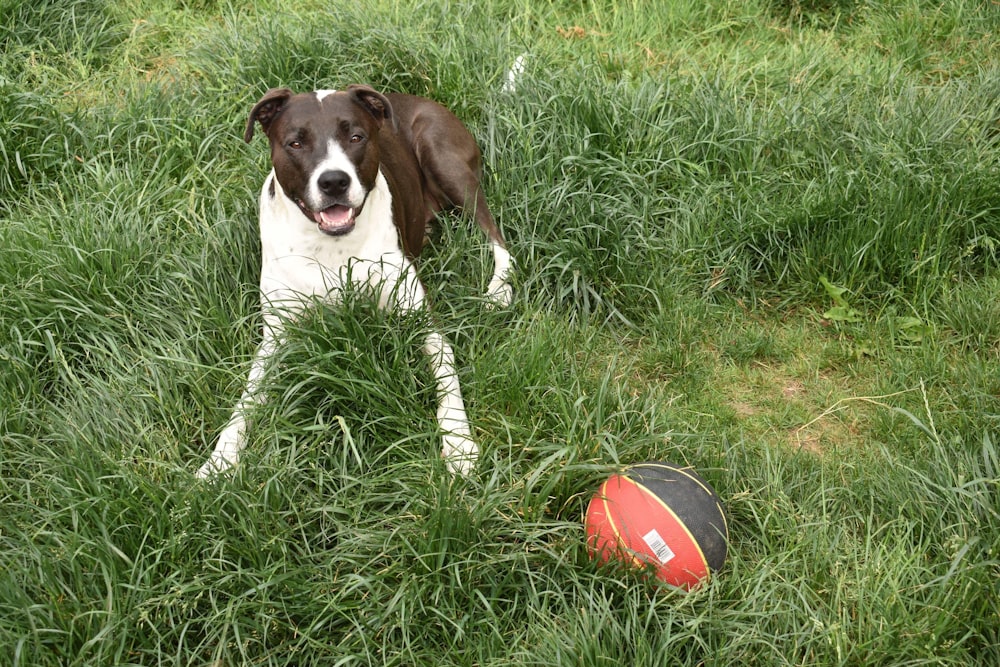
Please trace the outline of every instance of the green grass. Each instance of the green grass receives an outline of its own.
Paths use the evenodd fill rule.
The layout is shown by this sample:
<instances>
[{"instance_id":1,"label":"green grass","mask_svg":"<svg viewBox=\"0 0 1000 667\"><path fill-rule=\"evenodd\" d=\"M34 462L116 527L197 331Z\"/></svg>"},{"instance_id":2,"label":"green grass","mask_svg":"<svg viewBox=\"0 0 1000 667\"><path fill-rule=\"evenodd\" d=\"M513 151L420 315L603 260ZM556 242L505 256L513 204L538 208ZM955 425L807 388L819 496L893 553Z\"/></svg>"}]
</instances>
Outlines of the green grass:
<instances>
[{"instance_id":1,"label":"green grass","mask_svg":"<svg viewBox=\"0 0 1000 667\"><path fill-rule=\"evenodd\" d=\"M0 647L0 665L993 665L1000 661L1000 320L1000 15L990 1L537 2L265 3L86 0L34 3L0 0ZM201 483L193 478L242 390L258 331L256 193L267 165L263 141L241 142L247 110L268 87L326 88L358 81L433 97L453 108L477 135L485 155L487 193L517 262L515 304L501 312L483 307L490 255L471 224L447 215L421 261L438 322L453 343L482 461L470 479L453 479L438 457L433 388L420 348L422 318L378 312L363 292L336 308L319 306L295 324L254 421L247 457L233 476ZM594 566L586 554L581 516L600 481L617 466L649 458L694 465L724 499L732 528L728 562L710 583L689 594L654 588L641 574ZM523 52L529 64L515 96L500 91L508 65Z\"/></svg>"}]
</instances>

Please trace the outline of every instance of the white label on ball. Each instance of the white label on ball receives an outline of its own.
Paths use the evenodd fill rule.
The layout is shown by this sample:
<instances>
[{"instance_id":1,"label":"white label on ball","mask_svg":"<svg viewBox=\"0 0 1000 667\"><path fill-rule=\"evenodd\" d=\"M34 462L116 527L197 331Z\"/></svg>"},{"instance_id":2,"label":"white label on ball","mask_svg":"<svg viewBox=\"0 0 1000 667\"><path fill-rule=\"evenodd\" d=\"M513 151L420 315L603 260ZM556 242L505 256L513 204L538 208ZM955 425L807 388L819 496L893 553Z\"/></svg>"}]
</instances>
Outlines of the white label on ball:
<instances>
[{"instance_id":1,"label":"white label on ball","mask_svg":"<svg viewBox=\"0 0 1000 667\"><path fill-rule=\"evenodd\" d=\"M670 548L655 529L653 529L643 536L644 540L653 552L661 564L665 564L675 557L675 553Z\"/></svg>"}]
</instances>

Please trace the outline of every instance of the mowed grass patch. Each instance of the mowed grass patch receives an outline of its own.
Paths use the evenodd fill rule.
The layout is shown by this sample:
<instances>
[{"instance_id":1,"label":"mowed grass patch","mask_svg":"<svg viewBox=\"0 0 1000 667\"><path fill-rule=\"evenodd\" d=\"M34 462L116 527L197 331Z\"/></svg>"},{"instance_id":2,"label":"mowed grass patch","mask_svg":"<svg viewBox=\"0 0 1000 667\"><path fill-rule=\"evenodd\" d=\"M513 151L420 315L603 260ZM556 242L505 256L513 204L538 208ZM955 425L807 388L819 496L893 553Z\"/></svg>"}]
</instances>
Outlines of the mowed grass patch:
<instances>
[{"instance_id":1,"label":"mowed grass patch","mask_svg":"<svg viewBox=\"0 0 1000 667\"><path fill-rule=\"evenodd\" d=\"M348 6L106 1L4 5L0 121L0 640L11 665L557 665L994 664L1000 657L1000 526L998 244L996 17L987 3L533 3L370 3ZM482 460L470 479L452 478L440 458L430 371L420 349L426 318L379 312L362 291L337 306L317 303L294 324L252 422L247 457L235 473L202 483L193 478L241 394L258 337L256 197L268 164L264 139L242 143L247 111L268 87L340 87L356 81L433 97L455 109L481 141L488 195L517 262L513 307L488 309L482 298L492 259L469 220L445 215L424 254L421 272L435 306L434 323L451 339ZM640 573L595 566L587 556L581 519L594 488L616 467L652 458L693 465L724 497L732 533L727 566L693 594L657 589ZM527 65L514 94L501 90L509 65L523 52Z\"/></svg>"}]
</instances>

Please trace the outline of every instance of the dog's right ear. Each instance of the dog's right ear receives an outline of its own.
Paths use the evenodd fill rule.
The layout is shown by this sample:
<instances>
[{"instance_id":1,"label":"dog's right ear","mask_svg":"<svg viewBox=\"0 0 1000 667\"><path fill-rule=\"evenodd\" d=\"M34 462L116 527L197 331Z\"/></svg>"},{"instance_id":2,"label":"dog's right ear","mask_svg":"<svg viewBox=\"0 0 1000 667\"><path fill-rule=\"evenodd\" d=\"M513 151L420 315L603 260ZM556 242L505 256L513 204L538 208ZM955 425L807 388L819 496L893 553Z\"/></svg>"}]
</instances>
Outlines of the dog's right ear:
<instances>
[{"instance_id":1,"label":"dog's right ear","mask_svg":"<svg viewBox=\"0 0 1000 667\"><path fill-rule=\"evenodd\" d=\"M254 122L259 122L266 135L271 124L284 108L289 98L293 95L292 91L286 88L269 90L256 104L251 111L248 119L244 136L244 141L249 143L254 135Z\"/></svg>"}]
</instances>

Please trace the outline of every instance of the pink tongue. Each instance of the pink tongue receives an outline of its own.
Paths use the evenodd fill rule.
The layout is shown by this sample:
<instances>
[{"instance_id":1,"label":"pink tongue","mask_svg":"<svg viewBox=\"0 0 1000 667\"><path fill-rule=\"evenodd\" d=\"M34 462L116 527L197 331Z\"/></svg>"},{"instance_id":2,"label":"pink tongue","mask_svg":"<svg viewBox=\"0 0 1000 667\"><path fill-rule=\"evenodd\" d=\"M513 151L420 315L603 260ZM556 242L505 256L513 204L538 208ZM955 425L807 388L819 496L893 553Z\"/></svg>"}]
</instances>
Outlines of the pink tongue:
<instances>
[{"instance_id":1,"label":"pink tongue","mask_svg":"<svg viewBox=\"0 0 1000 667\"><path fill-rule=\"evenodd\" d=\"M353 209L345 206L338 205L323 210L317 214L319 226L326 231L340 231L348 228L353 225Z\"/></svg>"}]
</instances>

